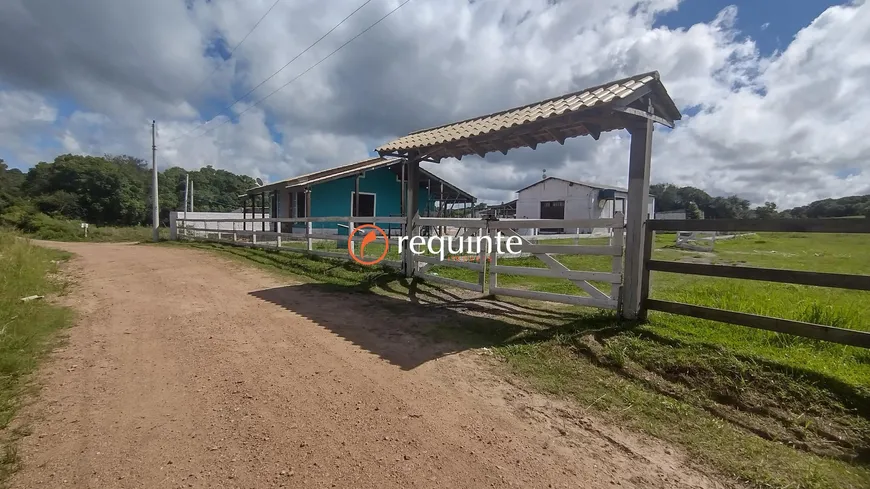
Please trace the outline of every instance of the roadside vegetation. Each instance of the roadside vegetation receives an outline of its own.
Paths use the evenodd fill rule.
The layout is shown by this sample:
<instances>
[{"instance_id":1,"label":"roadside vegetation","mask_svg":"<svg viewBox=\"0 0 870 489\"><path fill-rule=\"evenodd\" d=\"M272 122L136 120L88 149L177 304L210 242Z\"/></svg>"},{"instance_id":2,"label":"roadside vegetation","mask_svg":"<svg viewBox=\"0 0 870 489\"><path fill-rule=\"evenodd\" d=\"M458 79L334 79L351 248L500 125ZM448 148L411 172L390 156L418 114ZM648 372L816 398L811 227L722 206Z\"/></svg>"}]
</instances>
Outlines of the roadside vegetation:
<instances>
[{"instance_id":1,"label":"roadside vegetation","mask_svg":"<svg viewBox=\"0 0 870 489\"><path fill-rule=\"evenodd\" d=\"M692 459L758 488L870 488L870 350L845 346L742 327L653 312L647 325L621 324L611 313L585 308L501 298L523 314L502 315L465 311L462 322L436 325L427 335L442 341L460 342L467 347L487 347L501 360L500 365L516 381L552 395L574 400L579 409L679 445ZM870 331L870 293L794 285L699 277L653 272L651 297ZM870 248L864 235L754 234L716 243L712 254L674 249L674 235L658 235L654 252L657 259L862 274L870 274ZM171 244L206 249L297 278L388 295L404 295L433 286L409 283L387 270L298 254L207 243ZM500 285L541 291L582 294L573 284L558 279L499 276ZM559 260L574 270L610 270L606 257L562 256ZM431 271L445 277L476 282L476 271L435 266ZM499 259L501 264L531 267L545 265L535 258Z\"/></svg>"},{"instance_id":2,"label":"roadside vegetation","mask_svg":"<svg viewBox=\"0 0 870 489\"><path fill-rule=\"evenodd\" d=\"M67 326L72 318L69 310L51 303L45 299L64 292L65 285L56 275L58 262L68 258L68 254L31 245L28 241L0 231L0 484L16 468L17 460L15 444L27 426L13 428L10 424L30 388L29 375L34 371L43 355L55 345L58 338L56 332ZM46 298L21 300L32 296L42 296Z\"/></svg>"},{"instance_id":3,"label":"roadside vegetation","mask_svg":"<svg viewBox=\"0 0 870 489\"><path fill-rule=\"evenodd\" d=\"M86 235L80 221L56 218L40 212L32 206L18 206L8 209L6 213L0 215L0 227L5 228L7 232L36 239L57 241L78 242L135 242L152 240L152 228L148 226L100 226L89 224ZM161 226L159 234L161 239L169 239L169 229Z\"/></svg>"},{"instance_id":4,"label":"roadside vegetation","mask_svg":"<svg viewBox=\"0 0 870 489\"><path fill-rule=\"evenodd\" d=\"M66 241L138 241L151 239L151 166L142 159L124 155L91 156L66 154L58 156L53 162L39 162L25 172L11 168L0 158L0 227L40 239ZM256 185L254 179L208 166L195 171L174 167L158 173L161 236L168 238L169 215L171 211L184 209L186 183L188 177L195 192L193 199L195 211L229 212L242 206L239 193ZM82 222L89 224L87 238L81 226Z\"/></svg>"}]
</instances>

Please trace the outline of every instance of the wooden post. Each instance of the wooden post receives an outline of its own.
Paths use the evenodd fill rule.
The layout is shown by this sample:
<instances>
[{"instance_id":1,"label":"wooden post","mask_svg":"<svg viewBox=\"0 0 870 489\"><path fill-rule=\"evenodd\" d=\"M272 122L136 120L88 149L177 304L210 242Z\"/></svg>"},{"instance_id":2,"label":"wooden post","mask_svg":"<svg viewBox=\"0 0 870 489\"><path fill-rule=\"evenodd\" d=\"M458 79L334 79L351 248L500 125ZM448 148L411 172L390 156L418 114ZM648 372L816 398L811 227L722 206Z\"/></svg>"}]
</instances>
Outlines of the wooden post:
<instances>
[{"instance_id":1,"label":"wooden post","mask_svg":"<svg viewBox=\"0 0 870 489\"><path fill-rule=\"evenodd\" d=\"M273 190L271 195L270 216L272 218L278 218L278 193L277 189ZM277 223L272 223L271 227L274 232L277 232Z\"/></svg>"},{"instance_id":2,"label":"wooden post","mask_svg":"<svg viewBox=\"0 0 870 489\"><path fill-rule=\"evenodd\" d=\"M439 217L444 217L441 212L446 209L446 205L443 199L443 191L444 193L443 184L443 180L440 183L439 195L440 203L440 207L438 211ZM440 235L444 235L446 231L446 226L441 226L440 231Z\"/></svg>"},{"instance_id":3,"label":"wooden post","mask_svg":"<svg viewBox=\"0 0 870 489\"><path fill-rule=\"evenodd\" d=\"M418 234L418 230L415 226L415 221L419 216L419 154L413 151L409 156L407 162L407 174L406 215L405 234L408 238L404 251L403 262L405 277L412 278L416 270L416 261L414 256L410 249L410 240Z\"/></svg>"},{"instance_id":4,"label":"wooden post","mask_svg":"<svg viewBox=\"0 0 870 489\"><path fill-rule=\"evenodd\" d=\"M478 230L478 242L480 243L480 247L478 255L481 266L478 276L478 282L481 288L482 293L486 295L486 272L487 250L483 248L481 239L486 233L486 228L481 226Z\"/></svg>"},{"instance_id":5,"label":"wooden post","mask_svg":"<svg viewBox=\"0 0 870 489\"><path fill-rule=\"evenodd\" d=\"M297 192L293 191L289 193L290 203L289 212L289 216L294 219L298 217L297 200ZM297 223L295 220L290 223L290 233L294 234Z\"/></svg>"},{"instance_id":6,"label":"wooden post","mask_svg":"<svg viewBox=\"0 0 870 489\"><path fill-rule=\"evenodd\" d=\"M401 194L400 198L401 202L400 207L400 215L405 215L407 209L406 198L407 197L406 190L406 172L407 160L403 160L401 164Z\"/></svg>"},{"instance_id":7,"label":"wooden post","mask_svg":"<svg viewBox=\"0 0 870 489\"><path fill-rule=\"evenodd\" d=\"M276 245L279 249L282 245L281 230L281 222L276 222L276 230L277 234L276 241L277 241Z\"/></svg>"},{"instance_id":8,"label":"wooden post","mask_svg":"<svg viewBox=\"0 0 870 489\"><path fill-rule=\"evenodd\" d=\"M623 306L622 317L631 320L637 319L641 304L644 261L643 261L645 230L648 213L648 198L650 183L651 146L653 131L653 121L649 119L641 119L636 126L629 128L631 136L630 149L629 178L625 256L625 270L623 292ZM651 103L648 110L652 111Z\"/></svg>"},{"instance_id":9,"label":"wooden post","mask_svg":"<svg viewBox=\"0 0 870 489\"><path fill-rule=\"evenodd\" d=\"M493 229L488 233L492 241L492 245L490 254L489 271L489 283L488 294L493 295L492 290L498 287L497 274L495 271L498 261L498 248L496 240L499 235L499 229Z\"/></svg>"},{"instance_id":10,"label":"wooden post","mask_svg":"<svg viewBox=\"0 0 870 489\"><path fill-rule=\"evenodd\" d=\"M265 192L261 192L260 194L261 200L260 205L261 203L261 219L265 219ZM265 232L265 222L261 222L261 231Z\"/></svg>"},{"instance_id":11,"label":"wooden post","mask_svg":"<svg viewBox=\"0 0 870 489\"><path fill-rule=\"evenodd\" d=\"M641 282L640 305L637 319L641 321L646 322L648 318L647 301L649 297L650 283L650 271L647 265L651 257L655 239L655 232L648 228L646 228L643 255L643 266Z\"/></svg>"},{"instance_id":12,"label":"wooden post","mask_svg":"<svg viewBox=\"0 0 870 489\"><path fill-rule=\"evenodd\" d=\"M361 174L357 174L354 183L354 190L351 217L357 217L360 213L359 203L360 183ZM348 236L349 242L349 246L352 252L356 254L355 247L355 243L351 240L353 231L356 225L356 221L354 220L349 223Z\"/></svg>"},{"instance_id":13,"label":"wooden post","mask_svg":"<svg viewBox=\"0 0 870 489\"><path fill-rule=\"evenodd\" d=\"M178 212L174 211L170 213L170 240L177 240L177 222Z\"/></svg>"},{"instance_id":14,"label":"wooden post","mask_svg":"<svg viewBox=\"0 0 870 489\"><path fill-rule=\"evenodd\" d=\"M305 195L305 217L311 217L311 189L307 187L304 189ZM313 233L313 223L310 221L306 221L306 233L309 237L307 238L307 248L309 251L313 250L313 238L310 237Z\"/></svg>"},{"instance_id":15,"label":"wooden post","mask_svg":"<svg viewBox=\"0 0 870 489\"><path fill-rule=\"evenodd\" d=\"M611 217L617 217L620 221L619 225L611 229L610 245L622 247L624 252L624 243L625 243L624 234L625 230L623 226L624 220L623 214L620 212ZM621 311L621 297L622 283L616 283L611 285L611 298L617 302L617 312ZM623 271L623 257L624 253L619 254L621 255L612 257L612 273L622 276Z\"/></svg>"},{"instance_id":16,"label":"wooden post","mask_svg":"<svg viewBox=\"0 0 870 489\"><path fill-rule=\"evenodd\" d=\"M252 220L256 218L256 198L253 194L249 197L251 197L251 218L252 216L251 231L255 231L255 224Z\"/></svg>"}]
</instances>

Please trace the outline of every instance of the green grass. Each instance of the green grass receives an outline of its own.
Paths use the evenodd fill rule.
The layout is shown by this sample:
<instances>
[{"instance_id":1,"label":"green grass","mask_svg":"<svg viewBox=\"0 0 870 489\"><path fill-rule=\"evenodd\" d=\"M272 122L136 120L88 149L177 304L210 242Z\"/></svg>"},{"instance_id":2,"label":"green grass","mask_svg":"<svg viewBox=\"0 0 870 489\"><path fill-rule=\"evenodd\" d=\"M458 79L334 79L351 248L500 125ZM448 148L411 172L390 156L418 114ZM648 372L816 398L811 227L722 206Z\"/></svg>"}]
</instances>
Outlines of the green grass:
<instances>
[{"instance_id":1,"label":"green grass","mask_svg":"<svg viewBox=\"0 0 870 489\"><path fill-rule=\"evenodd\" d=\"M870 351L787 335L654 312L646 325L620 324L613 315L585 308L511 300L517 307L537 311L519 319L515 317L483 318L470 314L427 333L441 340L491 348L510 374L543 392L575 400L578 406L610 420L679 445L695 460L756 487L797 488L870 488ZM856 291L689 276L653 272L651 297L870 331L870 294ZM862 235L759 234L717 242L713 254L673 249L675 235L659 235L655 243L654 258L664 260L683 260L870 275L870 246ZM207 244L210 249L258 263L264 267L341 286L402 293L407 287L384 271L330 260L316 260L295 254ZM500 285L551 292L583 294L578 288L566 280L499 275ZM558 259L571 269L610 271L609 257L562 256ZM477 272L441 266L430 269L444 277L477 282ZM502 265L545 267L539 259L532 258L500 259Z\"/></svg>"},{"instance_id":2,"label":"green grass","mask_svg":"<svg viewBox=\"0 0 870 489\"><path fill-rule=\"evenodd\" d=\"M69 324L71 317L70 310L52 304L43 299L22 302L21 298L36 295L49 296L62 293L65 286L53 275L57 270L57 262L68 258L68 254L31 245L27 241L6 233L0 233L0 433L0 483L16 468L15 441L21 435L20 428L13 429L9 426L29 388L28 376L34 371L43 355L54 345L56 332Z\"/></svg>"},{"instance_id":3,"label":"green grass","mask_svg":"<svg viewBox=\"0 0 870 489\"><path fill-rule=\"evenodd\" d=\"M86 237L84 231L81 227L81 222L55 218L26 207L12 207L0 216L0 228L9 233L18 233L24 236L36 239L73 242L135 242L152 240L152 227L140 226L98 226L90 223ZM159 235L160 239L169 239L169 229L160 227Z\"/></svg>"}]
</instances>

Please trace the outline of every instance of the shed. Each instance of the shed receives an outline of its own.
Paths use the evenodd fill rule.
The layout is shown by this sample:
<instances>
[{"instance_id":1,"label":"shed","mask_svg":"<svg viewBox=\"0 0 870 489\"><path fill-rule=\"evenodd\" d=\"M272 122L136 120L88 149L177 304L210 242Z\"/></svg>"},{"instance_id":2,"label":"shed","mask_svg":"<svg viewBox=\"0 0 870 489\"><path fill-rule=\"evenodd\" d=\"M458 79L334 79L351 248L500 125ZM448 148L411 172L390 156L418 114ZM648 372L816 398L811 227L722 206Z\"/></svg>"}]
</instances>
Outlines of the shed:
<instances>
[{"instance_id":1,"label":"shed","mask_svg":"<svg viewBox=\"0 0 870 489\"><path fill-rule=\"evenodd\" d=\"M516 214L517 218L536 219L588 219L611 218L617 210L625 213L628 197L628 189L550 176L517 191ZM540 232L587 234L594 233L598 230L590 228L578 228L572 229L552 228ZM653 196L648 196L648 216L653 216L654 204Z\"/></svg>"},{"instance_id":2,"label":"shed","mask_svg":"<svg viewBox=\"0 0 870 489\"><path fill-rule=\"evenodd\" d=\"M405 215L405 186L408 182L404 159L375 157L336 167L289 178L265 185L248 189L245 194L245 207L258 205L271 209L270 214L279 218L348 216L363 217L354 224L373 223L388 231L392 227L395 235L401 226L367 221L364 217L395 217ZM438 215L449 205L473 205L476 198L451 183L424 169L420 169L418 200L418 208L422 210L421 215ZM311 227L319 234L347 234L349 230L346 224L334 222L314 222ZM304 233L305 223L296 223L290 230L282 226L282 232ZM359 212L355 212L355 196L358 191Z\"/></svg>"}]
</instances>

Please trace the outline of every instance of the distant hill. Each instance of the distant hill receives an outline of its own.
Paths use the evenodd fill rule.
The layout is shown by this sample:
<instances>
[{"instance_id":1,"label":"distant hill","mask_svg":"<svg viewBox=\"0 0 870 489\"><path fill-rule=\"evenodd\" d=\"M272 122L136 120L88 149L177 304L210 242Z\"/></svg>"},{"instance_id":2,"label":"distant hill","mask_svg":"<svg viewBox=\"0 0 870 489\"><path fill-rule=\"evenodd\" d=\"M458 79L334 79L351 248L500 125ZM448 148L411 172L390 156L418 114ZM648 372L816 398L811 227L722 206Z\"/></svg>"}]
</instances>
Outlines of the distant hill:
<instances>
[{"instance_id":1,"label":"distant hill","mask_svg":"<svg viewBox=\"0 0 870 489\"><path fill-rule=\"evenodd\" d=\"M786 218L790 217L797 218L821 218L844 217L865 216L870 218L870 195L864 195L862 196L852 196L835 199L825 199L813 202L805 206L797 207L780 212L780 216Z\"/></svg>"}]
</instances>

